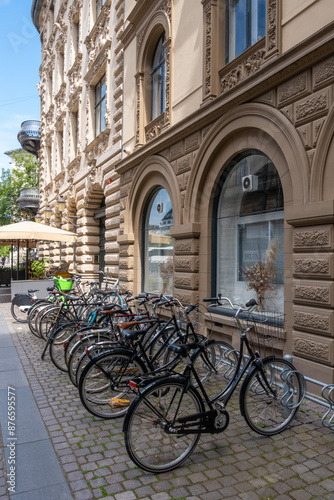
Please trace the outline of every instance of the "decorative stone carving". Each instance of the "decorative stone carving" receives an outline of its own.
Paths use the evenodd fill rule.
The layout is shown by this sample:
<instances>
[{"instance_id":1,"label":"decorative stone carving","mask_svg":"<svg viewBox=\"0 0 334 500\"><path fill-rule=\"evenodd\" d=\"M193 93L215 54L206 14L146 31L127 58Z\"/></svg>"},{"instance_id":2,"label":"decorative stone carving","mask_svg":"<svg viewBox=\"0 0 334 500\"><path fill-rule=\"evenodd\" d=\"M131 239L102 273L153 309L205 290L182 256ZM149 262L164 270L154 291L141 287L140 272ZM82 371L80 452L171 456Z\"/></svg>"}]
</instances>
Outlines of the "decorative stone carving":
<instances>
[{"instance_id":1,"label":"decorative stone carving","mask_svg":"<svg viewBox=\"0 0 334 500\"><path fill-rule=\"evenodd\" d=\"M310 72L305 72L279 86L277 90L278 102L278 107L285 106L291 102L295 101L300 98L304 96L311 91L310 78Z\"/></svg>"},{"instance_id":2,"label":"decorative stone carving","mask_svg":"<svg viewBox=\"0 0 334 500\"><path fill-rule=\"evenodd\" d=\"M171 0L164 0L161 5L160 10L164 11L166 14L169 20L170 23L171 21L172 9Z\"/></svg>"},{"instance_id":3,"label":"decorative stone carving","mask_svg":"<svg viewBox=\"0 0 334 500\"><path fill-rule=\"evenodd\" d=\"M279 50L279 29L280 21L278 13L279 3L277 0L267 0L267 19L266 42L266 52L267 52L266 56L270 57L271 55Z\"/></svg>"},{"instance_id":4,"label":"decorative stone carving","mask_svg":"<svg viewBox=\"0 0 334 500\"><path fill-rule=\"evenodd\" d=\"M109 56L109 51L111 44L111 40L106 40L95 59L90 63L89 69L84 78L89 85L95 77L103 72L103 69L106 65L109 60L110 54Z\"/></svg>"},{"instance_id":5,"label":"decorative stone carving","mask_svg":"<svg viewBox=\"0 0 334 500\"><path fill-rule=\"evenodd\" d=\"M302 100L302 101L295 104L295 122L299 123L303 121L311 121L315 116L316 118L319 114L323 114L327 112L329 107L329 96L328 89L324 90L312 95L311 97Z\"/></svg>"},{"instance_id":6,"label":"decorative stone carving","mask_svg":"<svg viewBox=\"0 0 334 500\"><path fill-rule=\"evenodd\" d=\"M184 149L185 153L187 153L195 150L199 148L200 144L200 134L197 132L193 134L184 139Z\"/></svg>"},{"instance_id":7,"label":"decorative stone carving","mask_svg":"<svg viewBox=\"0 0 334 500\"><path fill-rule=\"evenodd\" d=\"M330 290L328 286L322 286L302 284L295 284L293 289L294 293L294 301L301 301L318 303L320 305L330 305Z\"/></svg>"},{"instance_id":8,"label":"decorative stone carving","mask_svg":"<svg viewBox=\"0 0 334 500\"><path fill-rule=\"evenodd\" d=\"M314 88L317 88L321 86L327 85L334 82L334 56L333 56L316 65L313 70L313 80Z\"/></svg>"},{"instance_id":9,"label":"decorative stone carving","mask_svg":"<svg viewBox=\"0 0 334 500\"><path fill-rule=\"evenodd\" d=\"M211 94L211 88L212 72L211 68L212 62L212 19L211 6L209 3L204 12L205 22L205 75L204 94L205 96Z\"/></svg>"},{"instance_id":10,"label":"decorative stone carving","mask_svg":"<svg viewBox=\"0 0 334 500\"><path fill-rule=\"evenodd\" d=\"M83 0L77 0L77 1L72 3L69 8L68 16L70 21L73 23L74 19L78 13L82 8L83 4Z\"/></svg>"},{"instance_id":11,"label":"decorative stone carving","mask_svg":"<svg viewBox=\"0 0 334 500\"><path fill-rule=\"evenodd\" d=\"M329 344L327 343L316 340L312 340L308 337L295 336L293 340L293 346L294 354L304 357L312 358L318 361L322 361L327 363L330 362L330 351Z\"/></svg>"},{"instance_id":12,"label":"decorative stone carving","mask_svg":"<svg viewBox=\"0 0 334 500\"><path fill-rule=\"evenodd\" d=\"M166 116L164 112L162 115L161 115L156 119L148 124L145 128L145 133L146 141L148 141L159 135L161 132L165 127L168 122L166 119Z\"/></svg>"},{"instance_id":13,"label":"decorative stone carving","mask_svg":"<svg viewBox=\"0 0 334 500\"><path fill-rule=\"evenodd\" d=\"M256 72L260 68L264 61L265 49L259 49L253 54L248 57L241 62L234 68L226 74L221 73L221 92L225 93L243 80Z\"/></svg>"},{"instance_id":14,"label":"decorative stone carving","mask_svg":"<svg viewBox=\"0 0 334 500\"><path fill-rule=\"evenodd\" d=\"M330 246L330 227L325 227L324 229L302 230L295 230L294 235L294 246L296 249L311 248L321 248L328 249Z\"/></svg>"},{"instance_id":15,"label":"decorative stone carving","mask_svg":"<svg viewBox=\"0 0 334 500\"><path fill-rule=\"evenodd\" d=\"M89 59L89 67L96 58L98 54L106 44L111 42L111 38L109 34L109 29L108 25L110 17L111 5L111 0L106 0L98 19L88 36L86 38L84 42L86 46Z\"/></svg>"},{"instance_id":16,"label":"decorative stone carving","mask_svg":"<svg viewBox=\"0 0 334 500\"><path fill-rule=\"evenodd\" d=\"M329 259L325 257L323 258L315 258L309 257L311 258L295 258L293 268L295 274L319 275L326 277L330 277L330 266Z\"/></svg>"},{"instance_id":17,"label":"decorative stone carving","mask_svg":"<svg viewBox=\"0 0 334 500\"><path fill-rule=\"evenodd\" d=\"M329 316L322 313L312 313L298 310L294 312L293 316L294 320L294 328L298 329L315 331L324 334L330 334L330 320Z\"/></svg>"},{"instance_id":18,"label":"decorative stone carving","mask_svg":"<svg viewBox=\"0 0 334 500\"><path fill-rule=\"evenodd\" d=\"M55 43L55 47L57 52L59 52L63 47L64 46L67 39L67 25L64 20L61 19L59 22L57 21L54 26L55 27L59 30L59 33Z\"/></svg>"},{"instance_id":19,"label":"decorative stone carving","mask_svg":"<svg viewBox=\"0 0 334 500\"><path fill-rule=\"evenodd\" d=\"M199 252L199 240L197 239L190 239L186 240L175 240L174 245L174 249L175 255L190 254L198 254Z\"/></svg>"}]
</instances>

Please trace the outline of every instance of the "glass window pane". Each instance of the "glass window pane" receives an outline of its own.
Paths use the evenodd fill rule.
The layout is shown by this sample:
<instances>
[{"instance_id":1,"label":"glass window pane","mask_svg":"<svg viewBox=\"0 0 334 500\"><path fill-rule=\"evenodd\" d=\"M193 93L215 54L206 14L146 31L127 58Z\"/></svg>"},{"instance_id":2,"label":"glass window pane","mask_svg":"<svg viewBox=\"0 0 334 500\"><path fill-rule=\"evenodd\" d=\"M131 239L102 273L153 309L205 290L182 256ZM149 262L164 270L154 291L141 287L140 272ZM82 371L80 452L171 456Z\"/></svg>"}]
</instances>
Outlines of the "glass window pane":
<instances>
[{"instance_id":1,"label":"glass window pane","mask_svg":"<svg viewBox=\"0 0 334 500\"><path fill-rule=\"evenodd\" d=\"M249 47L265 36L266 12L266 0L227 0L226 29L226 62L229 62L240 55Z\"/></svg>"},{"instance_id":2,"label":"glass window pane","mask_svg":"<svg viewBox=\"0 0 334 500\"><path fill-rule=\"evenodd\" d=\"M151 120L153 120L157 117L164 112L164 108L165 76L165 50L163 44L164 39L164 35L162 35L159 40L156 47L153 58L152 62L151 77Z\"/></svg>"},{"instance_id":3,"label":"glass window pane","mask_svg":"<svg viewBox=\"0 0 334 500\"><path fill-rule=\"evenodd\" d=\"M165 189L161 189L154 194L149 203L144 223L144 239L143 260L144 274L143 291L172 294L173 286L173 240L170 234L170 228L173 224L173 214L171 201L167 192Z\"/></svg>"},{"instance_id":4,"label":"glass window pane","mask_svg":"<svg viewBox=\"0 0 334 500\"><path fill-rule=\"evenodd\" d=\"M267 307L280 312L283 308L284 245L284 227L283 196L280 180L276 169L268 157L256 152L249 152L239 156L226 170L222 180L222 186L217 207L217 231L216 292L231 297L235 302L244 303L250 298L261 299L260 291L264 289ZM246 188L244 183L245 177L251 181L251 186Z\"/></svg>"}]
</instances>

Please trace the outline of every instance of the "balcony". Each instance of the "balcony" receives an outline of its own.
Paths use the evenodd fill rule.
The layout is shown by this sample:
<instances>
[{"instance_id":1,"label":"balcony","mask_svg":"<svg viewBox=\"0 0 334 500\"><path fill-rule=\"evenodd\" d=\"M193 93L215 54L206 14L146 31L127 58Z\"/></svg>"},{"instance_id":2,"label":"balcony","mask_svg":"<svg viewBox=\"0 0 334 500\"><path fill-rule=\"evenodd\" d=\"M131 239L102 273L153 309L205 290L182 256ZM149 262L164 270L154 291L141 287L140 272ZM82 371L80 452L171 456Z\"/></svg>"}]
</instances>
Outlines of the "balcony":
<instances>
[{"instance_id":1,"label":"balcony","mask_svg":"<svg viewBox=\"0 0 334 500\"><path fill-rule=\"evenodd\" d=\"M20 197L16 201L21 211L22 212L31 215L35 215L38 211L40 200L39 190L36 188L25 188L20 191Z\"/></svg>"},{"instance_id":2,"label":"balcony","mask_svg":"<svg viewBox=\"0 0 334 500\"><path fill-rule=\"evenodd\" d=\"M17 138L21 145L24 150L34 155L34 156L38 156L38 152L40 147L40 121L34 120L28 120L21 123L21 129L18 134Z\"/></svg>"}]
</instances>

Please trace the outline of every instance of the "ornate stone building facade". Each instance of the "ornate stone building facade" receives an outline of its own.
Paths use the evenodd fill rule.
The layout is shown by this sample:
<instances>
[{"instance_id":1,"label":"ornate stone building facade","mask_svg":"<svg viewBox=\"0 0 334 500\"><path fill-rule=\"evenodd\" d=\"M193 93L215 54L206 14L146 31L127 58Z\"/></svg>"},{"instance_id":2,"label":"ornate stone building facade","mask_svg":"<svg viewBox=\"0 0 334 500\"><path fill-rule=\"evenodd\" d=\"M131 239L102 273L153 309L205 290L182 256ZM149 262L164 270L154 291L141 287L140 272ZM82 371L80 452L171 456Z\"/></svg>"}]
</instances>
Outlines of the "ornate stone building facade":
<instances>
[{"instance_id":1,"label":"ornate stone building facade","mask_svg":"<svg viewBox=\"0 0 334 500\"><path fill-rule=\"evenodd\" d=\"M118 248L116 240L119 223L119 178L114 169L115 162L121 158L123 59L123 45L117 40L123 24L124 2L107 0L98 2L88 2L84 0L42 1L33 1L32 15L34 23L40 34L42 47L42 59L40 68L41 124L41 147L40 151L41 173L40 187L42 203L40 209L42 213L48 204L53 210L52 223L59 222L56 200L63 196L67 204L67 215L77 217L79 235L76 250L76 265L80 272L88 273L106 265L112 273L118 275ZM54 244L51 248L44 248L45 255L49 255L55 264L59 258L59 245ZM73 262L73 246L61 249L69 262ZM63 227L73 231L73 224L67 223Z\"/></svg>"},{"instance_id":2,"label":"ornate stone building facade","mask_svg":"<svg viewBox=\"0 0 334 500\"><path fill-rule=\"evenodd\" d=\"M334 235L334 138L334 14L329 1L223 0L105 0L103 13L94 24L92 9L93 1L54 1L54 21L48 23L51 1L41 2L39 21L42 43L41 89L42 105L42 193L44 203L53 203L62 192L73 210L80 216L79 265L82 272L95 268L86 259L98 254L99 228L94 216L105 197L106 215L106 263L124 286L138 292L165 286L184 303L201 303L202 299L222 292L241 302L254 295L242 272L263 260L274 241L278 242L276 253L275 293L267 293L266 304L286 314L286 341L279 346L283 352L293 354L295 363L304 373L327 383L334 383ZM53 86L53 99L47 98L50 79L79 12L81 50L72 60L65 49L66 79ZM107 80L105 132L91 138L93 88L104 71ZM220 309L212 314L213 320L208 327L217 335L235 342L233 324L226 310ZM71 116L79 110L80 154L74 156ZM59 158L59 134L63 131L65 148L61 167L48 166L47 157ZM246 3L252 19L243 26ZM165 275L171 261L173 270L168 280Z\"/></svg>"}]
</instances>

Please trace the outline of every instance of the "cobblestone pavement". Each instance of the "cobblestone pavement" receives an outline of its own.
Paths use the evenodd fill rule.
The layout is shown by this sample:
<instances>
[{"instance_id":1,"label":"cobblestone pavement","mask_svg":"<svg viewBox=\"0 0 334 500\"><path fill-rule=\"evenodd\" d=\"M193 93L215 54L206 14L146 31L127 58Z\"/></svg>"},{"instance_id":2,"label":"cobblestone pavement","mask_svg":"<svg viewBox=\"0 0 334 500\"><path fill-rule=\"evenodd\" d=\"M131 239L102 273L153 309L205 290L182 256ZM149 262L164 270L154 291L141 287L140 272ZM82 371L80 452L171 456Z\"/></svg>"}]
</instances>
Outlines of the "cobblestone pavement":
<instances>
[{"instance_id":1,"label":"cobblestone pavement","mask_svg":"<svg viewBox=\"0 0 334 500\"><path fill-rule=\"evenodd\" d=\"M218 500L223 499L261 500L278 499L323 499L334 500L334 432L322 427L319 411L323 414L323 408L318 408L312 403L304 403L292 427L279 435L271 437L261 437L247 427L237 408L237 399L231 403L230 425L222 434L213 436L209 435L202 436L195 451L185 464L173 472L156 475L145 473L133 465L126 453L123 440L121 420L101 420L88 413L82 406L76 389L69 380L67 374L56 370L48 355L43 363L40 358L44 342L32 336L27 327L12 321L8 304L0 304L0 309L8 324L19 356L35 399L74 499L85 500L102 498L119 500L146 499L158 500L185 499ZM1 445L0 468L0 500L7 499L5 462Z\"/></svg>"}]
</instances>

